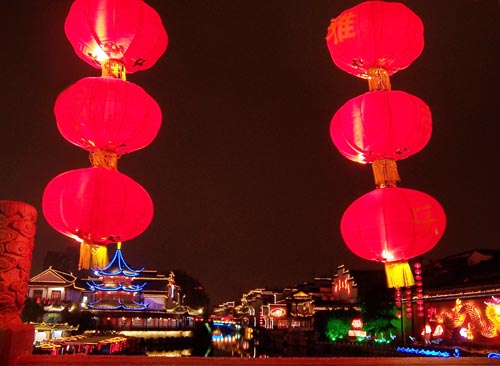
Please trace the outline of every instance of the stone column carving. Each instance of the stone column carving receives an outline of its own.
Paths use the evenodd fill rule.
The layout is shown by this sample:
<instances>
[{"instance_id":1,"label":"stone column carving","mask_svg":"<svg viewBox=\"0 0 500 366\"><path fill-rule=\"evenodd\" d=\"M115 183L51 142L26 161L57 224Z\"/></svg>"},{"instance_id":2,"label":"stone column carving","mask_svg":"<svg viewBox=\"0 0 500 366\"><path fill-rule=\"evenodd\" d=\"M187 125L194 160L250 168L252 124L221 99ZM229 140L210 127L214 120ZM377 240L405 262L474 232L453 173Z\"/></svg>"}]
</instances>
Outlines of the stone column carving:
<instances>
[{"instance_id":1,"label":"stone column carving","mask_svg":"<svg viewBox=\"0 0 500 366\"><path fill-rule=\"evenodd\" d=\"M0 200L0 353L7 365L15 364L15 359L22 354L31 353L34 334L34 327L22 324L21 316L28 290L36 225L37 210L32 206L22 202Z\"/></svg>"}]
</instances>

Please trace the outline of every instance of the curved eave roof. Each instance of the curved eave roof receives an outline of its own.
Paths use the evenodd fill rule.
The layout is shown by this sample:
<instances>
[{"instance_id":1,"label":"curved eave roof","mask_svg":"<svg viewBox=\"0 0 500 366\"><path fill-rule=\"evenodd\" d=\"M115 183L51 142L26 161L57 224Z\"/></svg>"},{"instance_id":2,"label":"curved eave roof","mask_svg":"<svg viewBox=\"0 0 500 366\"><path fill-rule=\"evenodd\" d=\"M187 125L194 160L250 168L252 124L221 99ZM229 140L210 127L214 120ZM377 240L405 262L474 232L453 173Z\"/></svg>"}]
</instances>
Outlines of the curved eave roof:
<instances>
[{"instance_id":1,"label":"curved eave roof","mask_svg":"<svg viewBox=\"0 0 500 366\"><path fill-rule=\"evenodd\" d=\"M98 302L88 303L87 306L92 309L97 310L117 310L121 309L126 310L145 310L148 308L148 304L133 302L127 303L123 303L122 301L104 302L100 301Z\"/></svg>"},{"instance_id":2,"label":"curved eave roof","mask_svg":"<svg viewBox=\"0 0 500 366\"><path fill-rule=\"evenodd\" d=\"M142 290L145 285L146 284L139 285L135 285L123 286L123 284L119 284L113 287L109 287L109 285L92 283L93 284L89 284L89 288L93 291L116 291L133 292L137 292L142 291Z\"/></svg>"},{"instance_id":3,"label":"curved eave roof","mask_svg":"<svg viewBox=\"0 0 500 366\"><path fill-rule=\"evenodd\" d=\"M129 277L136 277L140 275L140 274L144 269L143 267L139 270L135 270L129 267L124 258L121 249L116 249L115 253L112 259L106 267L97 269L97 273L102 276L112 276L121 275Z\"/></svg>"}]
</instances>

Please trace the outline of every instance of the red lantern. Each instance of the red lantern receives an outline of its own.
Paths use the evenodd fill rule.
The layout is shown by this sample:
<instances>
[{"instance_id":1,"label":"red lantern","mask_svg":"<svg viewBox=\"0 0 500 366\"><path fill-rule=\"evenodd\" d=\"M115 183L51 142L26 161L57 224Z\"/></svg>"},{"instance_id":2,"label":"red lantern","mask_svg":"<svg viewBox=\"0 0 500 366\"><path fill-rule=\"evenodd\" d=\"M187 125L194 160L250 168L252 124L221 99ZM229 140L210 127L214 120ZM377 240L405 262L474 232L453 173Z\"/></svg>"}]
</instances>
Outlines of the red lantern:
<instances>
[{"instance_id":1,"label":"red lantern","mask_svg":"<svg viewBox=\"0 0 500 366\"><path fill-rule=\"evenodd\" d=\"M121 154L131 152L142 148L150 144L156 136L160 127L162 116L160 108L154 99L141 88L135 84L111 77L88 77L80 80L62 92L57 98L54 109L59 130L63 137L72 143L87 150L92 151L100 149L111 151Z\"/></svg>"},{"instance_id":2,"label":"red lantern","mask_svg":"<svg viewBox=\"0 0 500 366\"><path fill-rule=\"evenodd\" d=\"M168 38L160 17L154 9L141 0L75 0L71 7L65 23L65 32L77 55L83 60L93 66L100 69L103 62L109 59L117 60L126 67L127 72L131 73L152 67L167 48Z\"/></svg>"},{"instance_id":3,"label":"red lantern","mask_svg":"<svg viewBox=\"0 0 500 366\"><path fill-rule=\"evenodd\" d=\"M403 91L373 91L361 95L348 101L337 111L332 119L330 127L330 134L333 142L338 149L346 158L359 163L372 163L376 160L383 159L400 160L412 155L424 148L429 141L432 131L432 122L430 108L420 99Z\"/></svg>"},{"instance_id":4,"label":"red lantern","mask_svg":"<svg viewBox=\"0 0 500 366\"><path fill-rule=\"evenodd\" d=\"M389 287L406 287L414 284L411 269L406 261L411 258L418 256L432 249L443 235L446 224L446 219L444 211L439 203L432 197L422 192L404 188L378 188L359 198L348 207L341 220L341 231L344 241L353 253L367 260L385 262Z\"/></svg>"},{"instance_id":5,"label":"red lantern","mask_svg":"<svg viewBox=\"0 0 500 366\"><path fill-rule=\"evenodd\" d=\"M152 219L153 211L153 203L147 191L131 178L117 171L94 167L68 171L57 176L46 186L43 196L42 203L44 215L47 221L54 229L67 236L74 238L78 238L82 241L103 245L132 239L142 233L149 225Z\"/></svg>"},{"instance_id":6,"label":"red lantern","mask_svg":"<svg viewBox=\"0 0 500 366\"><path fill-rule=\"evenodd\" d=\"M375 1L367 1L345 11L332 21L326 38L328 48L334 63L341 69L353 75L364 78L369 78L369 70L373 68L383 68L390 75L409 66L422 52L424 43L423 32L423 24L418 16L402 3Z\"/></svg>"}]
</instances>

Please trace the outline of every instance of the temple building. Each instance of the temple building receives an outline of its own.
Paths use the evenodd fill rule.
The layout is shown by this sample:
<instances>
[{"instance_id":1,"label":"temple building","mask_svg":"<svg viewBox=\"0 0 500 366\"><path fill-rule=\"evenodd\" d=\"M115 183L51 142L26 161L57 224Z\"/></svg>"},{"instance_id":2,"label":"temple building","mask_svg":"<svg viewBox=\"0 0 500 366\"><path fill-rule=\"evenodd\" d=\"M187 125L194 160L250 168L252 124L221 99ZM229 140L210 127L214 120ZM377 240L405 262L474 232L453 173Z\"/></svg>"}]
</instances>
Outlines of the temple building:
<instances>
[{"instance_id":1,"label":"temple building","mask_svg":"<svg viewBox=\"0 0 500 366\"><path fill-rule=\"evenodd\" d=\"M181 330L193 328L197 322L203 321L205 308L193 309L183 303L182 289L175 281L175 274L171 271L169 275L161 274L154 270L134 269L127 264L119 243L110 262L103 268L97 268L92 271L92 275L85 278L79 278L71 273L65 273L51 267L30 279L28 296L44 306L43 322L59 323L63 322L61 315L65 309L74 311L77 307L82 314L90 313L93 324L92 328L96 330L111 330L124 332L128 331Z\"/></svg>"},{"instance_id":2,"label":"temple building","mask_svg":"<svg viewBox=\"0 0 500 366\"><path fill-rule=\"evenodd\" d=\"M175 283L175 276L172 271L168 276L159 274L155 271L146 271L142 268L138 270L132 268L125 262L120 243L118 243L114 256L106 267L94 271L95 277L90 277L86 280L90 291L84 293L82 301L87 310L93 314L98 329L107 330L146 330L171 329L193 327L198 320L202 320L202 309L192 309L182 304L181 288Z\"/></svg>"}]
</instances>

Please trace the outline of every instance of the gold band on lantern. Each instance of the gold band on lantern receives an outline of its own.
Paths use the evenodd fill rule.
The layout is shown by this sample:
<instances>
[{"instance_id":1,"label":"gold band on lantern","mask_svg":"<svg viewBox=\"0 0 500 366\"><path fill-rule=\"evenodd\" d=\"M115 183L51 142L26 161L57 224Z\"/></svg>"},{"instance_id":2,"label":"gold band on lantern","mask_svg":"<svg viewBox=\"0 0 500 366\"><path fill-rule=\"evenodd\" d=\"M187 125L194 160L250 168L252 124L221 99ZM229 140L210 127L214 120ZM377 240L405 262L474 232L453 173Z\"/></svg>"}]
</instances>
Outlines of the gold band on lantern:
<instances>
[{"instance_id":1,"label":"gold band on lantern","mask_svg":"<svg viewBox=\"0 0 500 366\"><path fill-rule=\"evenodd\" d=\"M377 188L381 188L396 187L400 179L397 169L396 161L389 159L380 159L373 162L372 165L375 183Z\"/></svg>"},{"instance_id":2,"label":"gold band on lantern","mask_svg":"<svg viewBox=\"0 0 500 366\"><path fill-rule=\"evenodd\" d=\"M99 268L104 268L108 264L109 260L106 246L101 245L85 241L80 243L80 254L78 268L80 270L84 269Z\"/></svg>"},{"instance_id":3,"label":"gold band on lantern","mask_svg":"<svg viewBox=\"0 0 500 366\"><path fill-rule=\"evenodd\" d=\"M126 68L124 64L119 61L115 59L108 59L101 64L102 70L102 76L110 76L116 78L118 78L124 81L126 81Z\"/></svg>"},{"instance_id":4,"label":"gold band on lantern","mask_svg":"<svg viewBox=\"0 0 500 366\"><path fill-rule=\"evenodd\" d=\"M104 168L108 170L117 170L117 162L119 158L118 154L114 152L106 150L99 149L97 150L89 152L89 158L92 167L100 167Z\"/></svg>"},{"instance_id":5,"label":"gold band on lantern","mask_svg":"<svg viewBox=\"0 0 500 366\"><path fill-rule=\"evenodd\" d=\"M388 72L384 68L380 67L372 67L367 70L368 78L369 91L375 91L379 90L390 91L391 87L390 78Z\"/></svg>"}]
</instances>

